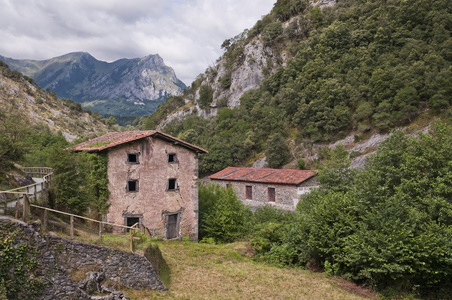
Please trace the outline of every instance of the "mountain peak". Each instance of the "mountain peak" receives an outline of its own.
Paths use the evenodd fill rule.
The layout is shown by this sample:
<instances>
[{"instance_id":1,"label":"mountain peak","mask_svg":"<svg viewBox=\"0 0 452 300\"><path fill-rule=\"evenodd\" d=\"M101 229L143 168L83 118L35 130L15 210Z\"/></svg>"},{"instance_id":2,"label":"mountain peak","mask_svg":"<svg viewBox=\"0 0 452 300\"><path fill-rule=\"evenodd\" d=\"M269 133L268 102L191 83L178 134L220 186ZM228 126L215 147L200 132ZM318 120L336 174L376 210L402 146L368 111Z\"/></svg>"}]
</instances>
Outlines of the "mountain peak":
<instances>
[{"instance_id":1,"label":"mountain peak","mask_svg":"<svg viewBox=\"0 0 452 300\"><path fill-rule=\"evenodd\" d=\"M13 69L22 72L33 79L43 88L50 88L60 97L72 99L101 114L122 115L144 115L153 113L160 102L164 102L169 95L180 95L186 87L184 83L177 78L173 69L165 65L162 57L158 54L152 54L142 58L128 59L120 59L110 63L98 60L87 52L71 52L61 56L41 61L24 61L11 59L5 62Z\"/></svg>"}]
</instances>

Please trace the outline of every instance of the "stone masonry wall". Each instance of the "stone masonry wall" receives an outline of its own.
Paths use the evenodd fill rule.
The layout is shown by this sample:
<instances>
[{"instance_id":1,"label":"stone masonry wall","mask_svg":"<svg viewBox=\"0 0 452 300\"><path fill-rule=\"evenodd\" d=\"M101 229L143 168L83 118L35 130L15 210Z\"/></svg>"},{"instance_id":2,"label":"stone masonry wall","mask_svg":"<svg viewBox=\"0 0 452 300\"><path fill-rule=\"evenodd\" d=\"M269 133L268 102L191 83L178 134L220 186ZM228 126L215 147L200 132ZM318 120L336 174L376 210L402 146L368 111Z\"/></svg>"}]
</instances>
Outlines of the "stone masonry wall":
<instances>
[{"instance_id":1,"label":"stone masonry wall","mask_svg":"<svg viewBox=\"0 0 452 300\"><path fill-rule=\"evenodd\" d=\"M232 186L239 200L253 208L257 208L266 205L270 205L280 209L289 210L294 210L296 207L300 199L299 188L308 187L317 185L315 178L312 178L307 180L298 186L290 185L272 184L249 182L215 180L211 180L215 183L225 187L228 185ZM275 188L275 202L269 202L268 193L268 188ZM252 199L246 199L246 186L252 186Z\"/></svg>"},{"instance_id":2,"label":"stone masonry wall","mask_svg":"<svg viewBox=\"0 0 452 300\"><path fill-rule=\"evenodd\" d=\"M178 214L177 237L189 236L191 240L197 241L198 233L198 160L196 153L182 146L171 143L158 138L148 138L113 148L109 152L108 172L110 196L109 200L111 205L107 214L108 221L119 224L125 224L126 218L138 218L139 222L151 230L151 235L167 238L167 230L168 214ZM128 180L136 180L138 184L138 191L134 192L127 191L127 184ZM127 163L127 153L138 154L138 163ZM169 178L175 178L177 183L177 189L168 191L168 182ZM176 154L176 162L168 163L168 154Z\"/></svg>"},{"instance_id":3,"label":"stone masonry wall","mask_svg":"<svg viewBox=\"0 0 452 300\"><path fill-rule=\"evenodd\" d=\"M46 283L43 294L38 298L47 300L56 299L128 299L122 293L111 286L107 287L102 283L109 282L119 286L136 289L153 289L162 291L167 290L157 276L150 262L143 256L136 254L115 250L105 247L85 244L53 236L49 234L41 235L40 230L40 224L35 222L29 224L7 217L0 217L0 222L10 222L21 229L24 234L23 240L19 240L18 244L28 243L37 249L39 266L38 278ZM77 281L72 280L71 276L74 272L85 273L87 278ZM93 285L97 285L95 291L110 294L106 296L90 296L90 291L93 291ZM90 277L96 280L90 281Z\"/></svg>"}]
</instances>

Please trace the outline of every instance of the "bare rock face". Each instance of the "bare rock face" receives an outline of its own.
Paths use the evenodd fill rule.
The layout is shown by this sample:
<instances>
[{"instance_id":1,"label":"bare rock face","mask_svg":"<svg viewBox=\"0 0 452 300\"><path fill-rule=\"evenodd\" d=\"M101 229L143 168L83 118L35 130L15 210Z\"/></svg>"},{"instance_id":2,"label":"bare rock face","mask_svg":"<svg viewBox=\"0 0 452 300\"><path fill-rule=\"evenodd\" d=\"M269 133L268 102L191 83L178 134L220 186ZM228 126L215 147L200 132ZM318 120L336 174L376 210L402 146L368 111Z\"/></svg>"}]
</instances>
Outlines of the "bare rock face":
<instances>
[{"instance_id":1,"label":"bare rock face","mask_svg":"<svg viewBox=\"0 0 452 300\"><path fill-rule=\"evenodd\" d=\"M158 99L170 95L180 95L185 85L177 78L173 69L165 65L162 58L157 54L155 55L150 55L144 58L131 60L117 67L90 86L87 92L87 96L93 99L118 98L124 97L130 100L141 102Z\"/></svg>"},{"instance_id":2,"label":"bare rock face","mask_svg":"<svg viewBox=\"0 0 452 300\"><path fill-rule=\"evenodd\" d=\"M58 97L71 99L101 114L124 115L140 115L152 113L158 105L151 106L150 102L157 100L163 103L169 95L180 95L186 87L184 83L177 78L173 69L165 65L163 59L157 54L139 58L118 60L111 63L97 60L88 53L77 52L42 61L26 60L17 60L0 56L0 60L5 61L11 69L19 71L34 79L40 87L54 91Z\"/></svg>"},{"instance_id":3,"label":"bare rock face","mask_svg":"<svg viewBox=\"0 0 452 300\"><path fill-rule=\"evenodd\" d=\"M264 48L263 44L260 40L256 40L251 43L246 45L243 52L244 62L237 68L231 72L231 86L227 89L223 89L219 83L220 79L228 75L228 71L224 60L221 60L217 67L218 69L218 73L214 80L213 87L215 91L213 105L216 106L216 104L219 99L226 98L228 107L235 107L240 105L240 97L247 91L257 89L265 77L263 70L266 66L268 58L273 56L272 50Z\"/></svg>"}]
</instances>

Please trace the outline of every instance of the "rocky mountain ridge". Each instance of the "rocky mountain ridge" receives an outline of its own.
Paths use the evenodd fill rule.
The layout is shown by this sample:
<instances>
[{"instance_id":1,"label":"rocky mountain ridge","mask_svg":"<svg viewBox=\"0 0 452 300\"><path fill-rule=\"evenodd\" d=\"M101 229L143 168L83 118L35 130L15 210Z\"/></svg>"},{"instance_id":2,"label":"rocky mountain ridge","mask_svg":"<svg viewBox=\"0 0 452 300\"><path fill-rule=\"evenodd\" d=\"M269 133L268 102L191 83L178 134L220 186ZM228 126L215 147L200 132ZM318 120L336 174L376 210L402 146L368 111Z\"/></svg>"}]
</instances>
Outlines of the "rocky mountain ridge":
<instances>
[{"instance_id":1,"label":"rocky mountain ridge","mask_svg":"<svg viewBox=\"0 0 452 300\"><path fill-rule=\"evenodd\" d=\"M21 74L17 71L13 71L0 61L0 105L1 111L10 116L15 115L22 120L26 120L32 124L36 125L40 124L48 127L52 132L56 133L60 132L68 141L72 141L78 138L86 136L96 136L108 130L108 126L105 124L106 120L98 114L83 110L80 104L75 103L71 100L59 100L54 92L49 93L43 90L31 79Z\"/></svg>"},{"instance_id":2,"label":"rocky mountain ridge","mask_svg":"<svg viewBox=\"0 0 452 300\"><path fill-rule=\"evenodd\" d=\"M119 115L143 115L152 113L158 105L170 95L180 95L185 88L185 84L177 78L173 69L165 65L163 59L157 54L141 58L129 59L121 59L110 63L97 60L87 52L75 52L43 61L31 60L18 60L0 56L0 59L9 65L11 69L20 71L27 76L33 78L42 88L54 91L60 97L71 99L94 111L104 114Z\"/></svg>"}]
</instances>

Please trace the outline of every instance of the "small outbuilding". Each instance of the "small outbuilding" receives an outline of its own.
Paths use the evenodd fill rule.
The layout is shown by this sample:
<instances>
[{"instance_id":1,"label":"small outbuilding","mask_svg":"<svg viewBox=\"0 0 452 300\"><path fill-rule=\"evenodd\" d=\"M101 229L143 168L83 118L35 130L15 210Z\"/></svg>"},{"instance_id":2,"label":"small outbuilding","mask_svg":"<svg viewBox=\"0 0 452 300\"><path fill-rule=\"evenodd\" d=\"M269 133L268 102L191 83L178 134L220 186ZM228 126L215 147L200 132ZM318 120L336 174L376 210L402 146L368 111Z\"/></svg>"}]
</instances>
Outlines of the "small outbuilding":
<instances>
[{"instance_id":1,"label":"small outbuilding","mask_svg":"<svg viewBox=\"0 0 452 300\"><path fill-rule=\"evenodd\" d=\"M294 210L296 207L302 194L309 193L312 188L318 187L315 176L317 172L309 170L279 169L257 168L249 168L227 167L227 168L210 176L211 181L225 187L231 187L242 202L254 208L266 205L271 205L277 208L288 210Z\"/></svg>"},{"instance_id":2,"label":"small outbuilding","mask_svg":"<svg viewBox=\"0 0 452 300\"><path fill-rule=\"evenodd\" d=\"M108 222L130 226L136 223L143 224L150 230L152 235L170 239L186 236L195 241L198 239L198 154L208 152L203 149L159 131L130 131L126 132L111 132L99 137L89 140L74 147L73 151L106 152L108 156L108 186L110 193L109 200L110 206L106 216Z\"/></svg>"}]
</instances>

